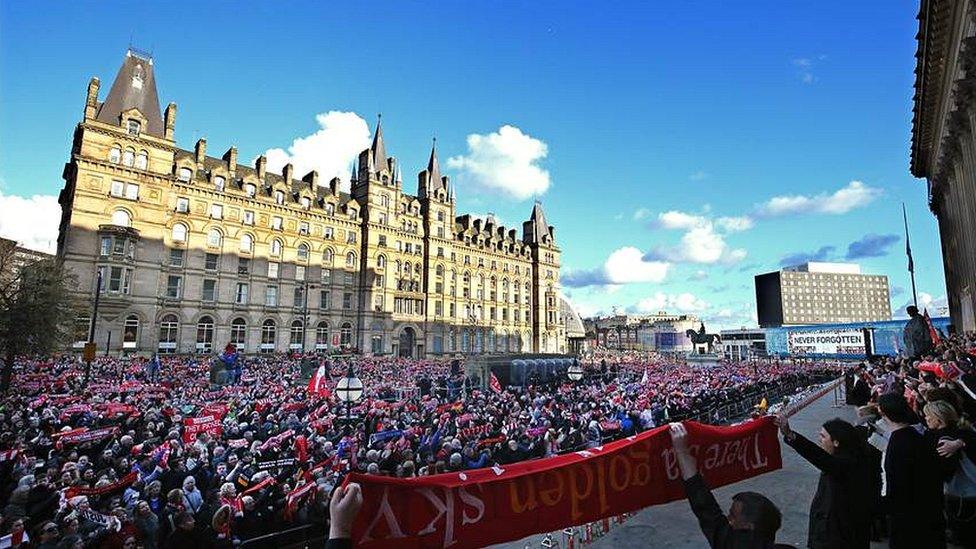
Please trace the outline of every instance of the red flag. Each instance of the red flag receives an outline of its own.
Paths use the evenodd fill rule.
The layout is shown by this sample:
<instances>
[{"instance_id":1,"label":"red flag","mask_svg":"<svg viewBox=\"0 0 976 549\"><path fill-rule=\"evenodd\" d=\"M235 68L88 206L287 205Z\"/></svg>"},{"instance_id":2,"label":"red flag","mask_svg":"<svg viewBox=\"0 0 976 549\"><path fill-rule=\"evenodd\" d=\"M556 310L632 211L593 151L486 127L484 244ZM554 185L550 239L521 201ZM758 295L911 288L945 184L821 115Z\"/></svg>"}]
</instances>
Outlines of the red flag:
<instances>
[{"instance_id":1,"label":"red flag","mask_svg":"<svg viewBox=\"0 0 976 549\"><path fill-rule=\"evenodd\" d=\"M309 395L317 395L324 398L328 398L331 393L328 387L328 381L325 366L321 365L309 381L308 389Z\"/></svg>"},{"instance_id":2,"label":"red flag","mask_svg":"<svg viewBox=\"0 0 976 549\"><path fill-rule=\"evenodd\" d=\"M929 330L930 336L934 345L940 345L941 339L937 331L934 327L932 323L926 308L923 315Z\"/></svg>"},{"instance_id":3,"label":"red flag","mask_svg":"<svg viewBox=\"0 0 976 549\"><path fill-rule=\"evenodd\" d=\"M491 372L490 377L490 385L491 389L497 393L502 392L502 387L494 372Z\"/></svg>"}]
</instances>

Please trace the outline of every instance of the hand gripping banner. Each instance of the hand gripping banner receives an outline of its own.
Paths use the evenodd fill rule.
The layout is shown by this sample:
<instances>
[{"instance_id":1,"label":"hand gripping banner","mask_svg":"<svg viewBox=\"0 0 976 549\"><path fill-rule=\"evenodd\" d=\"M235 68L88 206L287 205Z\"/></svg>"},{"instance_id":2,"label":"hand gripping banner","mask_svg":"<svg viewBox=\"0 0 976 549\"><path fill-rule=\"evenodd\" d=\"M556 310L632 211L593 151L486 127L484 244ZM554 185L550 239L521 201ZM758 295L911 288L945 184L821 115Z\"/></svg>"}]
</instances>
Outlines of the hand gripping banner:
<instances>
[{"instance_id":1,"label":"hand gripping banner","mask_svg":"<svg viewBox=\"0 0 976 549\"><path fill-rule=\"evenodd\" d=\"M357 548L410 548L433 547L473 548L520 539L529 535L583 524L686 497L666 425L604 446L555 457L503 466L410 479L351 474L347 481L360 483L365 501L352 531ZM782 464L776 429L771 418L767 417L734 426L722 427L686 422L692 453L697 457L699 470L710 487L715 488L781 468Z\"/></svg>"}]
</instances>

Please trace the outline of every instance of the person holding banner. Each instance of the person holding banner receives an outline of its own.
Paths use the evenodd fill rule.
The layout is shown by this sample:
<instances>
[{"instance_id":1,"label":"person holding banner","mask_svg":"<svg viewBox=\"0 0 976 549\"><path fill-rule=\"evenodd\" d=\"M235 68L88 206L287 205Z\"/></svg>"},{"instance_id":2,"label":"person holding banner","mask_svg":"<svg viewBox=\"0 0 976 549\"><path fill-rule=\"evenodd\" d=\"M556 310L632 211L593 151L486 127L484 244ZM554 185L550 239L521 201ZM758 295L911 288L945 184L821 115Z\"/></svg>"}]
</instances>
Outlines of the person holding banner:
<instances>
[{"instance_id":1,"label":"person holding banner","mask_svg":"<svg viewBox=\"0 0 976 549\"><path fill-rule=\"evenodd\" d=\"M770 549L777 548L788 549L792 546L775 543L775 536L781 525L782 514L772 501L757 492L741 492L733 496L728 516L724 515L710 490L699 473L697 463L689 448L687 430L682 423L670 423L669 427L674 453L681 473L689 503L709 544L712 549Z\"/></svg>"},{"instance_id":2,"label":"person holding banner","mask_svg":"<svg viewBox=\"0 0 976 549\"><path fill-rule=\"evenodd\" d=\"M362 506L363 498L360 485L356 483L349 483L344 486L335 487L330 503L330 516L329 539L326 546L327 549L345 549L353 547L351 539L352 528Z\"/></svg>"}]
</instances>

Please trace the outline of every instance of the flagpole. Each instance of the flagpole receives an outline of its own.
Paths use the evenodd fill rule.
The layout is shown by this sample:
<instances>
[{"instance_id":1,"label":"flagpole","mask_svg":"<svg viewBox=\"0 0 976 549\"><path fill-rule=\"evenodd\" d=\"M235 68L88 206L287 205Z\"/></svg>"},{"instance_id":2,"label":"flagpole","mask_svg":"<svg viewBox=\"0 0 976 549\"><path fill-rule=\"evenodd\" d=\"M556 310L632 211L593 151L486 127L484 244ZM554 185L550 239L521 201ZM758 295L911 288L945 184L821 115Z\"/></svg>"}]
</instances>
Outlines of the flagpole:
<instances>
[{"instance_id":1,"label":"flagpole","mask_svg":"<svg viewBox=\"0 0 976 549\"><path fill-rule=\"evenodd\" d=\"M903 216L906 240L906 252L908 256L908 269L910 274L912 287L913 299L913 304L917 307L918 304L916 286L913 260L911 251L909 235L907 219L907 212L903 201Z\"/></svg>"}]
</instances>

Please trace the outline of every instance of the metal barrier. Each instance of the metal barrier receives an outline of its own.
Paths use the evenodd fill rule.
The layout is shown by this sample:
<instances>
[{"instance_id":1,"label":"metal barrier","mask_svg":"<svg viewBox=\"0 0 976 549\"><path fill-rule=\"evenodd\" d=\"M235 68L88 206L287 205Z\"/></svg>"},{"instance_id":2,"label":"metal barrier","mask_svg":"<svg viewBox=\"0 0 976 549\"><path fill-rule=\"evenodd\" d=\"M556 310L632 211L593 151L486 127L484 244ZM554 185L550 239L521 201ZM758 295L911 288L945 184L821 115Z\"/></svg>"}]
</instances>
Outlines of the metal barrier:
<instances>
[{"instance_id":1,"label":"metal barrier","mask_svg":"<svg viewBox=\"0 0 976 549\"><path fill-rule=\"evenodd\" d=\"M277 549L304 549L313 547L318 548L326 547L327 534L320 525L303 525L248 539L241 542L237 547L244 549L256 549L270 547Z\"/></svg>"}]
</instances>

